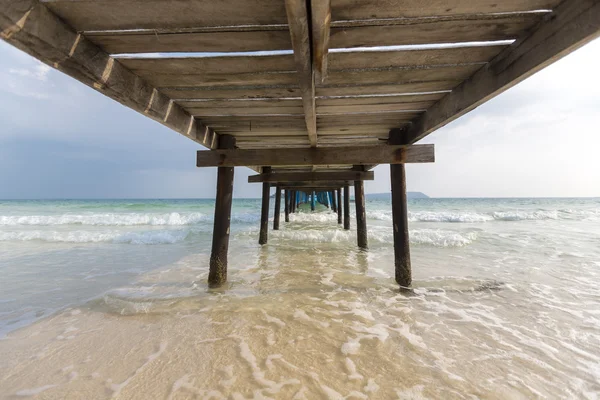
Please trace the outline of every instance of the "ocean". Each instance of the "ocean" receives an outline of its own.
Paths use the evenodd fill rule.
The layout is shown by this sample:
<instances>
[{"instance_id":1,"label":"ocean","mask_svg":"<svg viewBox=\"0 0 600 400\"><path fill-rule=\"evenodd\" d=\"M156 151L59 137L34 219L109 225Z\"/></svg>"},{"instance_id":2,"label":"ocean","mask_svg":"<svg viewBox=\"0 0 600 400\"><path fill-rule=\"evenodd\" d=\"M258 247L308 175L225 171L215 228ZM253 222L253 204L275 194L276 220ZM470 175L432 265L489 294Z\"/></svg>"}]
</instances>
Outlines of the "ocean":
<instances>
[{"instance_id":1,"label":"ocean","mask_svg":"<svg viewBox=\"0 0 600 400\"><path fill-rule=\"evenodd\" d=\"M314 214L304 208L277 231L269 230L269 244L258 246L260 199L234 199L232 215L228 285L211 291L206 286L215 200L102 200L0 201L0 398L33 397L47 399L415 399L508 399L555 398L598 399L600 392L600 199L530 199L409 199L413 291L401 293L394 281L391 211L389 200L366 200L369 251L357 250L354 218L351 231L344 231L335 214L321 205Z\"/></svg>"}]
</instances>

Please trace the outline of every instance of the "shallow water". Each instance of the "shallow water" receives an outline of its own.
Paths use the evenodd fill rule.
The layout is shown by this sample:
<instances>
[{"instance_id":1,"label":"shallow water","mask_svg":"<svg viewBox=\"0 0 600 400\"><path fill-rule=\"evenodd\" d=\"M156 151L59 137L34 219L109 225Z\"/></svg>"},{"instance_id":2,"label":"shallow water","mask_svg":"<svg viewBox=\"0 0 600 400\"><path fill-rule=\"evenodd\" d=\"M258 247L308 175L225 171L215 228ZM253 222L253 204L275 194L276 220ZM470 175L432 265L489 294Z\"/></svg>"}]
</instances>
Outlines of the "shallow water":
<instances>
[{"instance_id":1,"label":"shallow water","mask_svg":"<svg viewBox=\"0 0 600 400\"><path fill-rule=\"evenodd\" d=\"M206 289L213 201L81 201L0 203L0 364L0 397L164 399L207 398L388 399L451 398L597 398L600 388L600 199L435 199L409 202L414 285L412 293L401 293L393 281L391 215L388 201L367 201L370 251L357 251L355 231L344 231L329 211L297 214L277 232L270 231L268 246L257 246L259 201L253 200L234 201L228 286L218 290Z\"/></svg>"}]
</instances>

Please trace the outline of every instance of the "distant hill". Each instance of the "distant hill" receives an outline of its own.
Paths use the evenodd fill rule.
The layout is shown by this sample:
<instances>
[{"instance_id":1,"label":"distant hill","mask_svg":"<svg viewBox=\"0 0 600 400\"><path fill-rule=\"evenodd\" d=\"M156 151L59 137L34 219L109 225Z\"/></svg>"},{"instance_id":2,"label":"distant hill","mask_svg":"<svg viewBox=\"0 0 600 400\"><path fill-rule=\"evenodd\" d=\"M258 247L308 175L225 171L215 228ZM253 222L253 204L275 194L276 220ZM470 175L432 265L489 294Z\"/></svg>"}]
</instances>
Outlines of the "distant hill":
<instances>
[{"instance_id":1,"label":"distant hill","mask_svg":"<svg viewBox=\"0 0 600 400\"><path fill-rule=\"evenodd\" d=\"M376 193L374 194L366 194L366 199L373 200L384 200L391 199L391 193ZM407 198L410 199L426 199L430 197L421 192L407 192Z\"/></svg>"}]
</instances>

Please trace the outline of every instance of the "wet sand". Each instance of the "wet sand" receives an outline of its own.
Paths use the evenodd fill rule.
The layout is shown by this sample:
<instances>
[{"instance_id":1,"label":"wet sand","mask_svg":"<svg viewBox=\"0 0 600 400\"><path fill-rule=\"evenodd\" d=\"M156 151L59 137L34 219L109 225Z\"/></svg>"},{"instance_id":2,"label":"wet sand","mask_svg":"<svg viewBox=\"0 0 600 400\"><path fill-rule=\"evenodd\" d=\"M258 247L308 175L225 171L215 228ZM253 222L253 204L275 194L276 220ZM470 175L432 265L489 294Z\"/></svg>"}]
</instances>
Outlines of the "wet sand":
<instances>
[{"instance_id":1,"label":"wet sand","mask_svg":"<svg viewBox=\"0 0 600 400\"><path fill-rule=\"evenodd\" d=\"M41 399L269 399L362 399L477 398L496 399L594 397L600 390L597 376L599 338L589 321L589 330L570 330L570 324L581 324L580 315L551 310L551 296L541 284L538 289L529 285L468 278L424 278L430 271L425 264L416 278L414 294L400 293L389 277L377 266L389 271L389 265L380 265L388 257L319 246L299 257L297 247L280 245L257 249L253 261L232 255L232 264L248 266L230 275L231 283L221 290L207 290L205 285L207 254L185 258L169 267L144 275L134 287L117 289L82 307L72 308L8 335L0 343L0 397L9 399L32 396ZM531 290L541 295L532 297Z\"/></svg>"}]
</instances>

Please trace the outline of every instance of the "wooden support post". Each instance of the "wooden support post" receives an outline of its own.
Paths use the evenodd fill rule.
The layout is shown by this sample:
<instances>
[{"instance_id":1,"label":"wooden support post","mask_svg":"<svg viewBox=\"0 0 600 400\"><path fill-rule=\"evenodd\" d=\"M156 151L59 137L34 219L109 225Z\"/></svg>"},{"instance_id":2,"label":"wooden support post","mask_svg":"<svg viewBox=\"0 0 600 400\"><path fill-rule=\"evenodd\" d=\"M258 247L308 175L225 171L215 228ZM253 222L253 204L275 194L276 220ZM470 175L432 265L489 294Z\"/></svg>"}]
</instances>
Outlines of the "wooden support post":
<instances>
[{"instance_id":1,"label":"wooden support post","mask_svg":"<svg viewBox=\"0 0 600 400\"><path fill-rule=\"evenodd\" d=\"M290 190L286 189L284 192L284 208L285 218L285 222L289 222L290 205L291 201L290 194Z\"/></svg>"},{"instance_id":2,"label":"wooden support post","mask_svg":"<svg viewBox=\"0 0 600 400\"><path fill-rule=\"evenodd\" d=\"M316 194L314 191L313 191L311 195L311 211L315 211Z\"/></svg>"},{"instance_id":3,"label":"wooden support post","mask_svg":"<svg viewBox=\"0 0 600 400\"><path fill-rule=\"evenodd\" d=\"M356 209L357 231L357 239L358 247L362 249L368 249L367 228L365 206L364 184L363 181L354 181L355 193L355 205Z\"/></svg>"},{"instance_id":4,"label":"wooden support post","mask_svg":"<svg viewBox=\"0 0 600 400\"><path fill-rule=\"evenodd\" d=\"M337 207L338 220L338 224L342 224L342 210L343 208L342 203L341 188L340 188L336 190L337 196L337 203L338 209Z\"/></svg>"},{"instance_id":5,"label":"wooden support post","mask_svg":"<svg viewBox=\"0 0 600 400\"><path fill-rule=\"evenodd\" d=\"M217 189L215 207L213 235L211 253L209 264L209 272L208 281L209 287L219 287L227 281L227 270L228 250L230 231L230 222L232 202L234 171L234 167L219 167L217 171ZM221 135L219 138L219 148L235 148L235 137L228 135Z\"/></svg>"},{"instance_id":6,"label":"wooden support post","mask_svg":"<svg viewBox=\"0 0 600 400\"><path fill-rule=\"evenodd\" d=\"M268 225L269 207L270 185L268 182L263 183L262 198L261 218L260 227L259 240L259 244L262 245L266 244L268 240ZM271 167L263 167L263 172L270 172Z\"/></svg>"},{"instance_id":7,"label":"wooden support post","mask_svg":"<svg viewBox=\"0 0 600 400\"><path fill-rule=\"evenodd\" d=\"M281 189L278 185L276 188L275 201L274 219L273 226L273 230L279 230L280 218L281 196Z\"/></svg>"},{"instance_id":8,"label":"wooden support post","mask_svg":"<svg viewBox=\"0 0 600 400\"><path fill-rule=\"evenodd\" d=\"M409 243L409 238L407 210L405 167L402 163L397 165L390 165L391 173L392 206L393 222L394 251L395 267L395 279L398 284L403 287L408 287L411 283L412 279L411 274L411 267Z\"/></svg>"},{"instance_id":9,"label":"wooden support post","mask_svg":"<svg viewBox=\"0 0 600 400\"><path fill-rule=\"evenodd\" d=\"M329 192L329 193L331 200L331 210L335 213L337 213L337 208L336 195L335 196L336 191L334 190L333 190Z\"/></svg>"},{"instance_id":10,"label":"wooden support post","mask_svg":"<svg viewBox=\"0 0 600 400\"><path fill-rule=\"evenodd\" d=\"M349 231L350 227L350 211L349 204L350 204L349 197L350 199L349 190L349 185L345 185L344 188L344 229Z\"/></svg>"}]
</instances>

